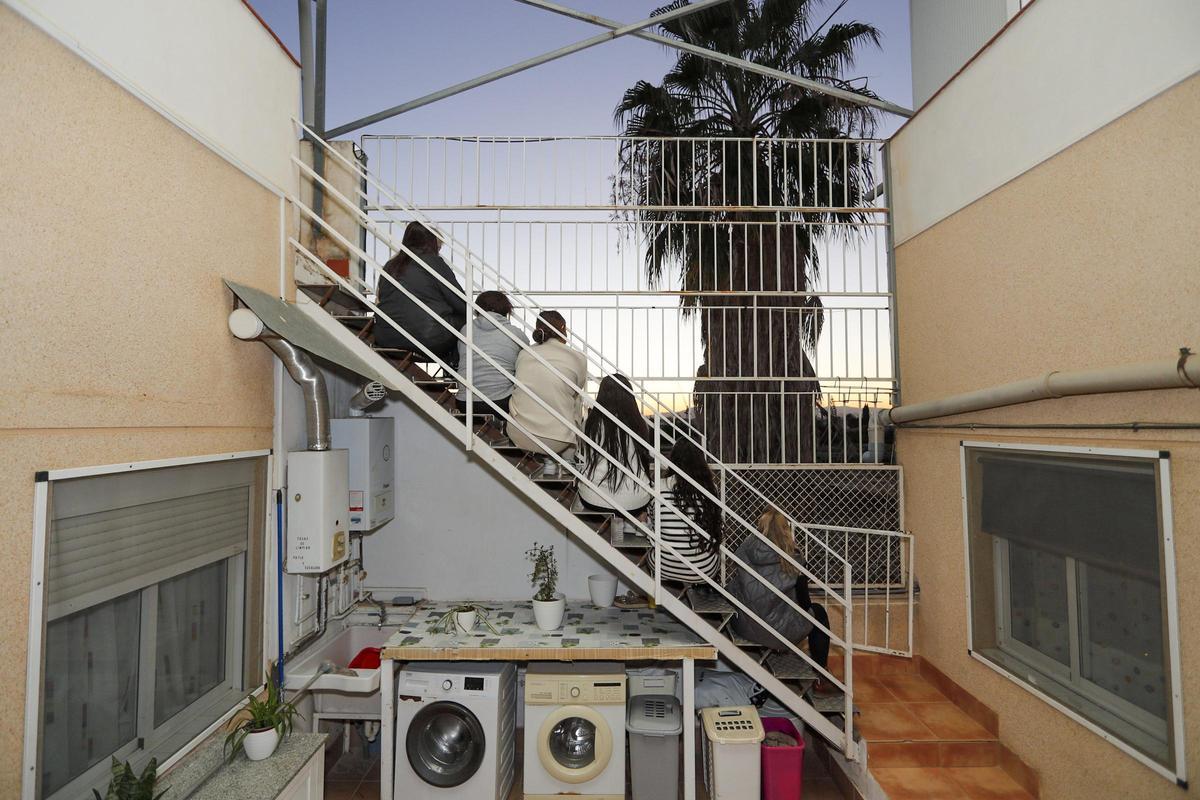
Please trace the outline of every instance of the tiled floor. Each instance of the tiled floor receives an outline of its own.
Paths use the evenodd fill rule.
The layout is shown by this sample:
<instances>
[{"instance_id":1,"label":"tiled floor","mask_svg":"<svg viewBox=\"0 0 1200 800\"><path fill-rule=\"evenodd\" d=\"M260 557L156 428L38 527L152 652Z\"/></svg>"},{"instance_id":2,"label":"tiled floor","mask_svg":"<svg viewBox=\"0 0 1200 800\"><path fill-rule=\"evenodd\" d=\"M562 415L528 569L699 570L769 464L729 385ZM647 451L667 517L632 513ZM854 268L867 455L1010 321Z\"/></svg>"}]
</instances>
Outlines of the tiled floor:
<instances>
[{"instance_id":1,"label":"tiled floor","mask_svg":"<svg viewBox=\"0 0 1200 800\"><path fill-rule=\"evenodd\" d=\"M1000 767L1000 749L998 737L964 711L918 673L904 673L855 676L855 700L860 712L857 727L867 741L871 772L892 800L959 798L971 800L1030 800L1031 796Z\"/></svg>"}]
</instances>

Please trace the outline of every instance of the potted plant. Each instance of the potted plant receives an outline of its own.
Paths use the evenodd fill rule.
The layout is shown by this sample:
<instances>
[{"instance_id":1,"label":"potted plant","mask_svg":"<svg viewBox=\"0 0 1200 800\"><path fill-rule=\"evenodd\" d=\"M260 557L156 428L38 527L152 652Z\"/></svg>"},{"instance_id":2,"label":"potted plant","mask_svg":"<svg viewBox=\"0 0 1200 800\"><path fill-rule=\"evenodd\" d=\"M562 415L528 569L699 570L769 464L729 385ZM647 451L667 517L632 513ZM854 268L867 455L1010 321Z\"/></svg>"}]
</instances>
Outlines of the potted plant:
<instances>
[{"instance_id":1,"label":"potted plant","mask_svg":"<svg viewBox=\"0 0 1200 800\"><path fill-rule=\"evenodd\" d=\"M157 800L166 794L166 790L157 794L154 793L156 779L157 760L152 758L143 771L140 777L135 775L129 762L121 764L114 756L111 761L111 779L105 794L101 796L97 790L92 789L95 800Z\"/></svg>"},{"instance_id":2,"label":"potted plant","mask_svg":"<svg viewBox=\"0 0 1200 800\"><path fill-rule=\"evenodd\" d=\"M533 598L534 617L539 629L546 631L557 630L561 625L565 610L565 596L557 591L558 567L554 552L553 546L545 547L536 543L525 554L534 567L530 575L531 583L538 589Z\"/></svg>"},{"instance_id":3,"label":"potted plant","mask_svg":"<svg viewBox=\"0 0 1200 800\"><path fill-rule=\"evenodd\" d=\"M489 613L486 608L474 602L467 602L453 606L439 618L433 627L433 631L452 635L460 632L468 634L473 630L477 622L482 622L487 629L494 635L500 635L489 619Z\"/></svg>"},{"instance_id":4,"label":"potted plant","mask_svg":"<svg viewBox=\"0 0 1200 800\"><path fill-rule=\"evenodd\" d=\"M243 748L248 758L253 761L263 760L274 752L282 737L286 737L292 731L294 718L299 714L294 704L285 701L274 671L270 670L266 679L266 692L261 696L251 694L243 711L245 715L230 732L226 739L225 746L230 760L235 756L239 746Z\"/></svg>"}]
</instances>

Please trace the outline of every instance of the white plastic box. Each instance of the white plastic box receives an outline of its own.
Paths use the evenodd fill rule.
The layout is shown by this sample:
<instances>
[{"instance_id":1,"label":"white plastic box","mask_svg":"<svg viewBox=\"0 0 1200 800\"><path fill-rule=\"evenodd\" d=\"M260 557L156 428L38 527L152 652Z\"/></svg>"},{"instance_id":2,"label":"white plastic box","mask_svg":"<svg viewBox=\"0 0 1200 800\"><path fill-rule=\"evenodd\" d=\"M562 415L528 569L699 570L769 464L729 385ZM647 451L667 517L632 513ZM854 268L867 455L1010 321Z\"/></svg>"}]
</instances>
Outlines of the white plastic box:
<instances>
[{"instance_id":1,"label":"white plastic box","mask_svg":"<svg viewBox=\"0 0 1200 800\"><path fill-rule=\"evenodd\" d=\"M347 496L348 488L348 451L340 448L323 451L296 451L288 453L287 496L287 549L286 570L291 573L323 573L344 562L349 553Z\"/></svg>"},{"instance_id":2,"label":"white plastic box","mask_svg":"<svg viewBox=\"0 0 1200 800\"><path fill-rule=\"evenodd\" d=\"M332 448L349 450L348 499L349 531L371 531L394 518L394 493L395 471L393 457L394 435L394 419L390 417L359 417L355 418L338 418L331 420Z\"/></svg>"},{"instance_id":3,"label":"white plastic box","mask_svg":"<svg viewBox=\"0 0 1200 800\"><path fill-rule=\"evenodd\" d=\"M765 736L757 710L752 706L738 707L717 707L703 709L701 713L704 739L704 779L710 800L743 800L761 797L761 743Z\"/></svg>"}]
</instances>

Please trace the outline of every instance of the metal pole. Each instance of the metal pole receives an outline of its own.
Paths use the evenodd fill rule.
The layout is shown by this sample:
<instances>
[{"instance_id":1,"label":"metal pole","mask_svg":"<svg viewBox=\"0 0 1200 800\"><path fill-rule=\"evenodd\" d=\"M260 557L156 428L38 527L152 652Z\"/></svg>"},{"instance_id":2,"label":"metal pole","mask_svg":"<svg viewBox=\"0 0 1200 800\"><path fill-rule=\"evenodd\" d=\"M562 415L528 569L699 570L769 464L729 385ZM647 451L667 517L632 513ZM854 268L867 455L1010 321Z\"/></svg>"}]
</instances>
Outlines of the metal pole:
<instances>
[{"instance_id":1,"label":"metal pole","mask_svg":"<svg viewBox=\"0 0 1200 800\"><path fill-rule=\"evenodd\" d=\"M899 341L898 332L898 294L896 282L895 248L893 227L894 223L894 200L891 187L889 150L886 144L880 150L881 154L884 192L887 204L886 245L886 267L891 310L890 319L892 374L893 391L890 405L897 408L901 403Z\"/></svg>"},{"instance_id":2,"label":"metal pole","mask_svg":"<svg viewBox=\"0 0 1200 800\"><path fill-rule=\"evenodd\" d=\"M661 410L655 412L654 423L654 517L654 532L655 562L654 566L655 598L656 604L661 596L662 586L661 580L662 570L661 525L661 491L662 469L661 460L662 456L661 427L660 422Z\"/></svg>"},{"instance_id":3,"label":"metal pole","mask_svg":"<svg viewBox=\"0 0 1200 800\"><path fill-rule=\"evenodd\" d=\"M724 0L703 0L694 4L680 7L666 13L630 24L612 23L609 31L542 54L384 110L349 122L327 132L326 138L339 136L389 118L441 100L494 81L635 32L641 29L677 18L683 17L728 1ZM317 0L319 10L324 0ZM318 38L318 48L322 41Z\"/></svg>"},{"instance_id":4,"label":"metal pole","mask_svg":"<svg viewBox=\"0 0 1200 800\"><path fill-rule=\"evenodd\" d=\"M633 36L729 65L858 104L872 107L907 118L913 116L913 111L888 101L871 98L767 67L750 61L725 54L659 34L646 31L630 32ZM609 19L579 11L544 0L516 0L521 3L596 25L616 30L620 27L620 23ZM660 15L653 22L663 22L668 15Z\"/></svg>"},{"instance_id":5,"label":"metal pole","mask_svg":"<svg viewBox=\"0 0 1200 800\"><path fill-rule=\"evenodd\" d=\"M315 49L313 91L314 99L312 128L323 138L327 138L325 132L327 41L327 0L316 0ZM314 143L313 154L313 167L318 176L325 177L325 151ZM317 183L313 187L312 209L318 217L323 218L323 190Z\"/></svg>"},{"instance_id":6,"label":"metal pole","mask_svg":"<svg viewBox=\"0 0 1200 800\"><path fill-rule=\"evenodd\" d=\"M306 125L312 128L314 123L315 101L313 33L312 22L312 0L298 0L299 31L302 86L302 116Z\"/></svg>"},{"instance_id":7,"label":"metal pole","mask_svg":"<svg viewBox=\"0 0 1200 800\"><path fill-rule=\"evenodd\" d=\"M466 264L465 278L467 307L465 335L466 346L465 351L466 361L465 368L466 386L460 386L460 398L462 392L466 391L465 408L466 420L465 448L469 453L473 448L473 425L474 403L473 399L475 382L473 370L474 365L473 342L474 319L476 312L475 301L474 268L474 259L468 258Z\"/></svg>"}]
</instances>

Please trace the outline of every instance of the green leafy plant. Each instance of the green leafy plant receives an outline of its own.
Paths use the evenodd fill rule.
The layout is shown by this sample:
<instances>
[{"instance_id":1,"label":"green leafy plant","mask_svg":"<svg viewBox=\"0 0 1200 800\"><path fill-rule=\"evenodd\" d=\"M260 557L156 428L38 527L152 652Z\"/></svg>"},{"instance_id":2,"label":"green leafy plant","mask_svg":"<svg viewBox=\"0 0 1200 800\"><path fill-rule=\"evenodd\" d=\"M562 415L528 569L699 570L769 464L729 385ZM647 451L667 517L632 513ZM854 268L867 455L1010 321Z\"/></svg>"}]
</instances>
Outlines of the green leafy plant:
<instances>
[{"instance_id":1,"label":"green leafy plant","mask_svg":"<svg viewBox=\"0 0 1200 800\"><path fill-rule=\"evenodd\" d=\"M114 756L111 760L111 779L105 794L101 796L97 790L92 789L95 800L159 800L167 791L155 794L154 790L157 779L157 760L152 758L142 772L140 776L136 776L129 762L122 764Z\"/></svg>"},{"instance_id":2,"label":"green leafy plant","mask_svg":"<svg viewBox=\"0 0 1200 800\"><path fill-rule=\"evenodd\" d=\"M286 701L276 676L276 672L272 669L268 671L265 684L266 692L261 697L253 693L248 696L246 705L243 710L245 715L229 733L225 741L226 755L232 760L249 734L273 729L277 731L281 739L292 732L295 717L300 715L294 704Z\"/></svg>"},{"instance_id":3,"label":"green leafy plant","mask_svg":"<svg viewBox=\"0 0 1200 800\"><path fill-rule=\"evenodd\" d=\"M472 602L468 602L453 606L434 623L432 629L434 633L455 634L460 630L456 616L457 614L475 612L477 621L482 622L487 629L494 635L499 635L498 631L490 621L488 610L479 604Z\"/></svg>"},{"instance_id":4,"label":"green leafy plant","mask_svg":"<svg viewBox=\"0 0 1200 800\"><path fill-rule=\"evenodd\" d=\"M558 568L553 546L544 547L536 543L526 553L527 559L533 563L533 569L530 575L531 584L538 589L533 599L540 601L548 601L556 599L556 592L558 577Z\"/></svg>"}]
</instances>

